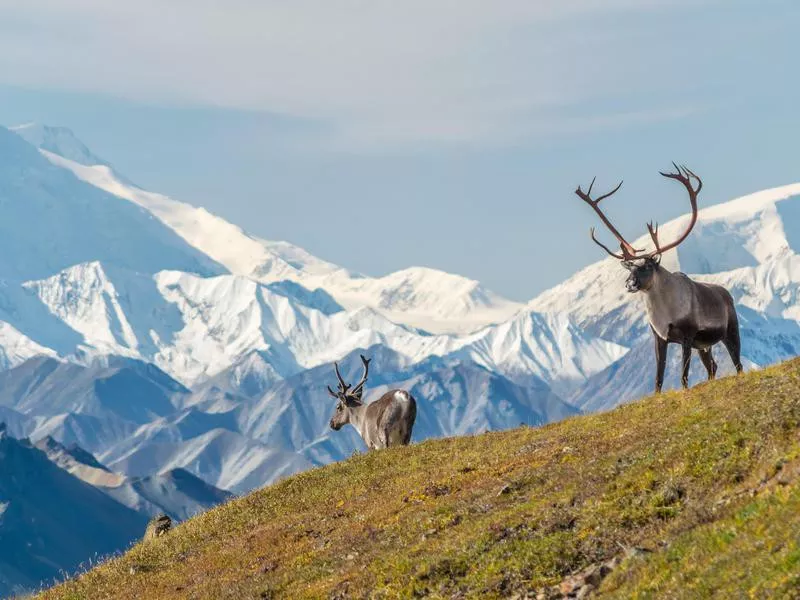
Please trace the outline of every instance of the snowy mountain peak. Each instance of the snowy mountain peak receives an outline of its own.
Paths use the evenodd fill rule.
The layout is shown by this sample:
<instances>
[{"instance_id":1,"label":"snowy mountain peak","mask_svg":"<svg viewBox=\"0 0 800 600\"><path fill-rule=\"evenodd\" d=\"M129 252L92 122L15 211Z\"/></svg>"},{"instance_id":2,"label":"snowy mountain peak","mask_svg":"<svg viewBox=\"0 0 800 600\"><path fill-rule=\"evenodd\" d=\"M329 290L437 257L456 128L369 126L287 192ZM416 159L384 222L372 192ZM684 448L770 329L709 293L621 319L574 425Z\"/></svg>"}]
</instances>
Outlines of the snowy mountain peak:
<instances>
[{"instance_id":1,"label":"snowy mountain peak","mask_svg":"<svg viewBox=\"0 0 800 600\"><path fill-rule=\"evenodd\" d=\"M693 274L707 274L723 272L745 267L751 267L800 250L800 236L794 232L800 231L800 183L765 190L700 210L697 222L689 238L674 251L665 256L667 267ZM686 226L689 218L686 214L659 227L660 239L668 240L678 236ZM651 247L649 236L643 235L633 244L638 247Z\"/></svg>"},{"instance_id":2,"label":"snowy mountain peak","mask_svg":"<svg viewBox=\"0 0 800 600\"><path fill-rule=\"evenodd\" d=\"M29 143L37 148L51 152L82 165L90 166L95 165L104 165L109 166L107 162L93 154L89 148L75 136L72 130L66 127L57 127L34 123L29 123L12 127L9 129L24 139Z\"/></svg>"},{"instance_id":3,"label":"snowy mountain peak","mask_svg":"<svg viewBox=\"0 0 800 600\"><path fill-rule=\"evenodd\" d=\"M189 244L235 274L251 278L263 283L295 282L310 290L322 289L339 304L349 309L367 306L375 308L393 321L439 333L474 331L488 324L501 322L518 310L521 306L486 289L476 281L429 268L415 267L377 278L362 276L320 259L289 242L265 240L247 233L240 228L209 212L163 195L146 191L124 180L108 166L87 164L60 153L61 149L51 145L41 151L51 163L70 171L81 180L147 210Z\"/></svg>"},{"instance_id":4,"label":"snowy mountain peak","mask_svg":"<svg viewBox=\"0 0 800 600\"><path fill-rule=\"evenodd\" d=\"M462 308L495 308L499 306L514 304L486 289L477 281L458 275L426 267L411 267L390 274L380 279L386 291L381 297L379 308L385 308L397 311L428 307L428 304L440 298L443 290L450 290L451 294L462 304Z\"/></svg>"}]
</instances>

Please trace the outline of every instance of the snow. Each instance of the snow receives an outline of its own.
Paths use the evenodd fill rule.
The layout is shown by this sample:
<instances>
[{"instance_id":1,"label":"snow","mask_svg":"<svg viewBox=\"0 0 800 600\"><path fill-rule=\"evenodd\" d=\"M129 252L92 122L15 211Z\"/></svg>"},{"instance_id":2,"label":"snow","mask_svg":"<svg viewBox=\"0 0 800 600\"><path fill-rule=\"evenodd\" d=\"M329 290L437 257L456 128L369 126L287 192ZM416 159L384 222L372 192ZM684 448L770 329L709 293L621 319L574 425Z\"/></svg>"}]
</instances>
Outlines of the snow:
<instances>
[{"instance_id":1,"label":"snow","mask_svg":"<svg viewBox=\"0 0 800 600\"><path fill-rule=\"evenodd\" d=\"M308 368L333 361L356 349L381 344L418 362L432 356L461 356L503 373L537 377L547 381L582 380L620 358L625 349L613 343L587 336L565 318L522 312L512 320L465 335L433 335L392 322L374 309L364 308L327 314L296 302L251 279L233 275L206 277L175 271L164 271L150 277L118 268L107 270L98 262L77 265L44 280L26 282L21 287L32 292L54 317L80 335L74 347L61 353L63 357L115 354L150 361L190 387L235 365L258 351L275 378L286 377Z\"/></svg>"},{"instance_id":2,"label":"snow","mask_svg":"<svg viewBox=\"0 0 800 600\"><path fill-rule=\"evenodd\" d=\"M519 304L505 299L472 280L429 268L415 267L396 272L380 278L365 277L314 257L302 249L285 242L270 242L247 234L240 228L201 208L197 208L164 195L145 191L127 182L106 165L88 166L44 149L41 153L55 165L68 170L83 181L146 209L190 244L233 273L265 283L292 281L312 290L318 288L324 289L338 302L349 309L366 306L376 309L391 320L439 333L472 331L491 323L501 322L521 308Z\"/></svg>"},{"instance_id":3,"label":"snow","mask_svg":"<svg viewBox=\"0 0 800 600\"><path fill-rule=\"evenodd\" d=\"M93 261L127 268L142 273L152 273L169 268L207 275L222 273L226 270L203 253L187 243L145 210L128 202L120 202L118 198L80 180L67 170L54 165L20 137L0 127L0 226L0 278L16 281L44 278L77 264Z\"/></svg>"},{"instance_id":4,"label":"snow","mask_svg":"<svg viewBox=\"0 0 800 600\"><path fill-rule=\"evenodd\" d=\"M90 166L95 165L107 165L107 163L92 153L75 135L69 128L48 126L33 122L10 128L10 130L32 145L43 150L48 151L82 165Z\"/></svg>"}]
</instances>

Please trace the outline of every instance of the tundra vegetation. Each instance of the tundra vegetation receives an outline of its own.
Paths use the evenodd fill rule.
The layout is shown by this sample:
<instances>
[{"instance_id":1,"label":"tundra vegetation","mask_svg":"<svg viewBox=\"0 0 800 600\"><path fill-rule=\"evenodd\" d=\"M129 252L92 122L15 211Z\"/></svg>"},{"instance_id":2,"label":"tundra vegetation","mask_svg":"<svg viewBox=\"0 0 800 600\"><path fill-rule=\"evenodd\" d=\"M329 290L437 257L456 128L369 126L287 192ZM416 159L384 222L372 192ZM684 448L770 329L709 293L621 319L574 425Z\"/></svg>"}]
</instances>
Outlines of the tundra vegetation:
<instances>
[{"instance_id":1,"label":"tundra vegetation","mask_svg":"<svg viewBox=\"0 0 800 600\"><path fill-rule=\"evenodd\" d=\"M800 581L800 359L765 370L704 383L686 391L666 392L599 415L575 417L552 425L438 440L357 455L344 462L305 472L211 510L174 528L169 534L135 546L128 553L41 594L40 598L98 599L105 598L380 598L555 597L574 574L616 558L613 571L597 582L600 598L709 597L795 597Z\"/></svg>"}]
</instances>

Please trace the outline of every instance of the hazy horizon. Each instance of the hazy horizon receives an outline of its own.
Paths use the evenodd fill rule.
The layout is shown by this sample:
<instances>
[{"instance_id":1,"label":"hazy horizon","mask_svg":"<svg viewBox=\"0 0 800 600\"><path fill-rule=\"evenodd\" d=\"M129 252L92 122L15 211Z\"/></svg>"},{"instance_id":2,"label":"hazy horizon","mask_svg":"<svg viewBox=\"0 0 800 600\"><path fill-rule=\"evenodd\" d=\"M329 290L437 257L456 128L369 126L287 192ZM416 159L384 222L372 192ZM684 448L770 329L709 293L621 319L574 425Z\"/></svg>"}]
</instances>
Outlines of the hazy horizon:
<instances>
[{"instance_id":1,"label":"hazy horizon","mask_svg":"<svg viewBox=\"0 0 800 600\"><path fill-rule=\"evenodd\" d=\"M104 3L97 0L79 0L68 7L53 0L33 0L20 7L0 6L0 122L7 127L29 121L69 127L96 153L141 186L205 208L264 238L288 240L331 262L375 276L418 264L468 276L510 299L525 301L603 255L586 234L596 218L572 193L597 174L599 190L626 181L608 209L626 234L636 238L650 219L663 222L687 211L685 193L656 174L674 160L686 163L704 178L701 207L759 190L800 181L794 153L800 86L791 76L800 45L794 33L800 23L800 6L790 0L711 2L613 0L532 3L514 0L492 6L477 2L278 3L238 0L221 8L211 3Z\"/></svg>"}]
</instances>

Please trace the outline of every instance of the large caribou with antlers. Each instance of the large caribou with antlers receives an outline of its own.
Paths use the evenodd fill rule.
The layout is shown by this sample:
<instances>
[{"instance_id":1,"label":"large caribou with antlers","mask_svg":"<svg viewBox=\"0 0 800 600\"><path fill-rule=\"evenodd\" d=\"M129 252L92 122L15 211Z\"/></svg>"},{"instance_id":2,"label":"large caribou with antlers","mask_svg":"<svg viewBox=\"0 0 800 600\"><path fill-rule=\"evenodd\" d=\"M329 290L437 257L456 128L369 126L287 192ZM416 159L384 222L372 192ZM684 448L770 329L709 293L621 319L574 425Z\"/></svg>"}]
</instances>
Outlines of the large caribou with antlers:
<instances>
[{"instance_id":1,"label":"large caribou with antlers","mask_svg":"<svg viewBox=\"0 0 800 600\"><path fill-rule=\"evenodd\" d=\"M408 392L398 389L388 391L380 399L368 404L362 403L363 389L368 377L370 360L361 355L364 372L359 382L353 388L345 382L340 373L338 363L334 363L335 371L338 382L338 388L336 392L328 386L328 393L338 400L334 414L330 421L330 427L337 431L349 423L356 428L369 449L381 449L401 445L409 445L416 416L416 401Z\"/></svg>"},{"instance_id":2,"label":"large caribou with antlers","mask_svg":"<svg viewBox=\"0 0 800 600\"><path fill-rule=\"evenodd\" d=\"M658 227L651 222L646 225L655 249L649 252L635 248L625 240L599 207L601 201L616 193L622 187L622 182L609 192L593 199L591 195L594 179L585 193L579 185L575 193L591 207L620 244L620 253L613 252L596 238L594 227L590 231L591 239L631 272L625 286L630 293L641 292L644 296L648 319L655 338L655 353L657 365L655 391L660 393L663 383L668 343L679 343L683 350L682 373L682 386L687 389L692 348L697 349L710 381L715 378L717 367L712 355L712 347L719 342L725 344L738 374L742 371L738 320L732 297L728 291L721 286L694 281L682 273L669 271L660 265L660 258L666 252L677 247L688 237L696 222L698 214L697 197L702 187L702 180L688 168L674 164L677 172L659 174L680 182L688 192L692 213L687 227L675 241L663 245L658 238Z\"/></svg>"}]
</instances>

